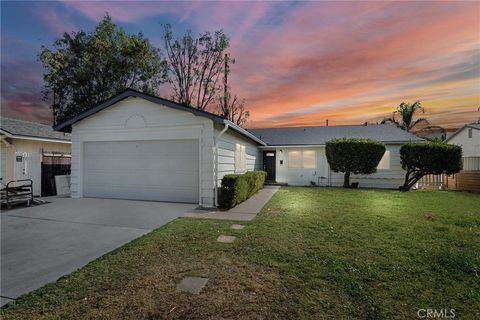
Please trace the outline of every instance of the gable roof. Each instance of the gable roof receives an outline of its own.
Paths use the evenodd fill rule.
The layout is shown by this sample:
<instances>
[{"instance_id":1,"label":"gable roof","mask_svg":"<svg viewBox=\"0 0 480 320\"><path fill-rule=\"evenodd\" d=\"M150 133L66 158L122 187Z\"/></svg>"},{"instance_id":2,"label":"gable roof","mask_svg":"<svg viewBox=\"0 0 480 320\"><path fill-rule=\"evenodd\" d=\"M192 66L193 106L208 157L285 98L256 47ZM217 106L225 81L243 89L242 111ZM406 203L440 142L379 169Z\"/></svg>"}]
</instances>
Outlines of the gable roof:
<instances>
[{"instance_id":1,"label":"gable roof","mask_svg":"<svg viewBox=\"0 0 480 320\"><path fill-rule=\"evenodd\" d=\"M71 132L71 127L74 123L78 122L127 98L132 97L138 97L148 101L178 110L185 111L193 114L196 116L200 116L208 118L217 123L225 125L228 124L228 127L261 145L265 145L265 143L244 129L223 117L206 111L201 110L182 104L177 103L167 99L162 98L152 95L140 92L134 89L128 88L122 92L108 99L97 104L91 108L55 126L54 129L58 131Z\"/></svg>"},{"instance_id":2,"label":"gable roof","mask_svg":"<svg viewBox=\"0 0 480 320\"><path fill-rule=\"evenodd\" d=\"M55 132L51 126L39 123L16 119L11 118L1 117L0 122L0 130L8 136L15 138L31 138L53 140L66 141L70 141L70 135L60 132Z\"/></svg>"},{"instance_id":3,"label":"gable roof","mask_svg":"<svg viewBox=\"0 0 480 320\"><path fill-rule=\"evenodd\" d=\"M410 133L400 129L395 126L387 124L379 125L357 125L325 126L296 127L274 128L247 129L253 134L265 142L270 146L307 145L323 145L328 141L335 138L368 138L378 140L388 144L397 143L403 143L411 141L421 141L422 139Z\"/></svg>"},{"instance_id":4,"label":"gable roof","mask_svg":"<svg viewBox=\"0 0 480 320\"><path fill-rule=\"evenodd\" d=\"M469 123L471 124L466 124L462 127L456 131L449 137L446 140L446 142L450 141L451 139L457 135L466 128L470 128L478 130L480 130L480 123Z\"/></svg>"}]
</instances>

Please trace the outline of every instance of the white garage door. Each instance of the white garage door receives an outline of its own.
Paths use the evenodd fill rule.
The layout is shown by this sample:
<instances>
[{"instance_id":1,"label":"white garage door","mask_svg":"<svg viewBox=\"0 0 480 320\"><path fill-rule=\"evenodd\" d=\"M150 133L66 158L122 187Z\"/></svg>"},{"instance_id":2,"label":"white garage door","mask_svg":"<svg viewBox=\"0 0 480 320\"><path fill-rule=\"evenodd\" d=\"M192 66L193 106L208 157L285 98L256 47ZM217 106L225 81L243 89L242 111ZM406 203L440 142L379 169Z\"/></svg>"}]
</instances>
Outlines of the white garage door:
<instances>
[{"instance_id":1,"label":"white garage door","mask_svg":"<svg viewBox=\"0 0 480 320\"><path fill-rule=\"evenodd\" d=\"M155 141L134 141L88 142L84 143L83 180L83 196L88 197L95 197L129 199L198 203L199 181L199 161L198 140L157 140Z\"/></svg>"}]
</instances>

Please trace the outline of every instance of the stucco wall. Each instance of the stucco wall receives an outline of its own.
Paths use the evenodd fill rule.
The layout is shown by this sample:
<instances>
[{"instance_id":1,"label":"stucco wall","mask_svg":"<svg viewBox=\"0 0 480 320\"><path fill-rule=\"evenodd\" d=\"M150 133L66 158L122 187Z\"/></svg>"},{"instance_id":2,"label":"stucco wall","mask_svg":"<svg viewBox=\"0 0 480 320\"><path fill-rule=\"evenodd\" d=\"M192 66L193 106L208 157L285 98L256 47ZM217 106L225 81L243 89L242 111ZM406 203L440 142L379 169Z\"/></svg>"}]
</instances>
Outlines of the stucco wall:
<instances>
[{"instance_id":1,"label":"stucco wall","mask_svg":"<svg viewBox=\"0 0 480 320\"><path fill-rule=\"evenodd\" d=\"M7 158L8 150L5 144L4 143L0 143L0 168L1 166L0 172L2 180L2 183L6 183L7 179Z\"/></svg>"},{"instance_id":2,"label":"stucco wall","mask_svg":"<svg viewBox=\"0 0 480 320\"><path fill-rule=\"evenodd\" d=\"M258 148L256 143L249 139L235 132L231 129L229 129L218 138L218 177L217 181L219 186L224 175L234 173L241 173L241 171L235 171L235 147L237 143L240 144L245 145L246 155L246 171L259 170L261 169L261 152ZM223 128L223 126L215 125L215 136L219 135Z\"/></svg>"},{"instance_id":3,"label":"stucco wall","mask_svg":"<svg viewBox=\"0 0 480 320\"><path fill-rule=\"evenodd\" d=\"M109 107L73 125L72 130L72 168L71 181L72 197L83 197L83 183L82 179L83 169L83 143L89 141L126 141L188 139L198 139L200 147L200 180L200 196L199 203L203 205L213 205L214 199L213 160L213 121L204 117L195 116L191 113L174 109L156 104L140 98L128 98Z\"/></svg>"},{"instance_id":4,"label":"stucco wall","mask_svg":"<svg viewBox=\"0 0 480 320\"><path fill-rule=\"evenodd\" d=\"M290 185L310 185L312 181L320 185L327 185L328 171L328 163L326 162L325 149L324 147L307 147L305 148L295 147L276 148L276 181L280 183L287 183ZM316 168L289 168L288 151L302 151L304 150L312 150L316 151Z\"/></svg>"},{"instance_id":5,"label":"stucco wall","mask_svg":"<svg viewBox=\"0 0 480 320\"><path fill-rule=\"evenodd\" d=\"M469 138L468 135L469 128L467 127L461 130L461 131L447 142L451 144L461 145L463 152L463 157L480 157L480 130L472 128L472 138Z\"/></svg>"},{"instance_id":6,"label":"stucco wall","mask_svg":"<svg viewBox=\"0 0 480 320\"><path fill-rule=\"evenodd\" d=\"M4 138L9 144L2 150L6 151L6 176L4 179L3 183L13 180L26 179L32 179L34 186L34 195L41 195L41 158L42 150L46 152L53 152L70 154L71 150L71 144L67 142L56 142L9 138ZM26 174L23 174L22 168L15 166L23 166L23 163L17 163L15 159L15 155L21 155L28 159L28 165Z\"/></svg>"},{"instance_id":7,"label":"stucco wall","mask_svg":"<svg viewBox=\"0 0 480 320\"><path fill-rule=\"evenodd\" d=\"M29 140L17 139L13 139L13 143L16 152L38 153L42 153L42 148L46 152L58 152L63 153L70 154L71 150L71 143L60 143L44 141Z\"/></svg>"}]
</instances>

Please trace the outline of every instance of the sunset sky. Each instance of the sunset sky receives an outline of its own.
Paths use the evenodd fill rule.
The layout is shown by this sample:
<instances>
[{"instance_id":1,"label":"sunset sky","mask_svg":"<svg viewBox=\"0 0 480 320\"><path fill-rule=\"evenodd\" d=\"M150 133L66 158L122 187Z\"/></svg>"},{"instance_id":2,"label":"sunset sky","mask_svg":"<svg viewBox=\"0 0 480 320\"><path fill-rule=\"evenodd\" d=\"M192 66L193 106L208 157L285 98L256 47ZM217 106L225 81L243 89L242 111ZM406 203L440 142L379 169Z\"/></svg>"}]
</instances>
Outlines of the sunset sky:
<instances>
[{"instance_id":1,"label":"sunset sky","mask_svg":"<svg viewBox=\"0 0 480 320\"><path fill-rule=\"evenodd\" d=\"M368 121L376 122L391 114L400 102L421 100L427 111L425 115L434 124L449 127L458 127L467 122L478 121L480 115L480 2L233 2L60 2L1 2L1 99L2 115L48 123L52 116L47 103L42 101L42 68L36 57L42 44L49 46L63 33L81 29L91 31L108 11L114 21L130 33L143 32L155 46L161 46L161 24L170 23L178 35L191 28L195 33L223 29L231 39L231 52L236 61L229 79L233 91L246 100L251 116L249 127L263 127L323 125L328 118L330 124L358 124Z\"/></svg>"}]
</instances>

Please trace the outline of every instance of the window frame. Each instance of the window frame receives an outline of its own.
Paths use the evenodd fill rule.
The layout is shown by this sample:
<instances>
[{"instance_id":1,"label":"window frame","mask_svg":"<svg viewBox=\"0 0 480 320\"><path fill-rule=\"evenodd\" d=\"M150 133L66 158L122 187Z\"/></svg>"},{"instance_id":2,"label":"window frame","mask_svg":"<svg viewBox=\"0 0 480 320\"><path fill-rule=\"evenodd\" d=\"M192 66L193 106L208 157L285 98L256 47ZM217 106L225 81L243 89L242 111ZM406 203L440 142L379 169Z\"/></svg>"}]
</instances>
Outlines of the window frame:
<instances>
[{"instance_id":1,"label":"window frame","mask_svg":"<svg viewBox=\"0 0 480 320\"><path fill-rule=\"evenodd\" d=\"M317 167L317 151L315 150L310 149L306 150L290 150L287 152L288 164L288 168L291 169L316 169ZM313 154L313 166L305 166L305 157L304 153L306 153L307 152L312 152ZM292 166L291 161L291 154L293 153L299 153L300 157L300 165L298 166Z\"/></svg>"},{"instance_id":2,"label":"window frame","mask_svg":"<svg viewBox=\"0 0 480 320\"><path fill-rule=\"evenodd\" d=\"M245 172L246 170L246 146L238 143L235 144L234 161L234 171L237 172Z\"/></svg>"},{"instance_id":3,"label":"window frame","mask_svg":"<svg viewBox=\"0 0 480 320\"><path fill-rule=\"evenodd\" d=\"M302 151L294 150L289 150L287 154L288 160L288 168L291 169L289 168L295 169L302 168L303 163L302 158L303 158ZM293 166L292 163L291 154L295 154L293 153L298 153L300 157L299 158L299 165L297 166Z\"/></svg>"}]
</instances>

